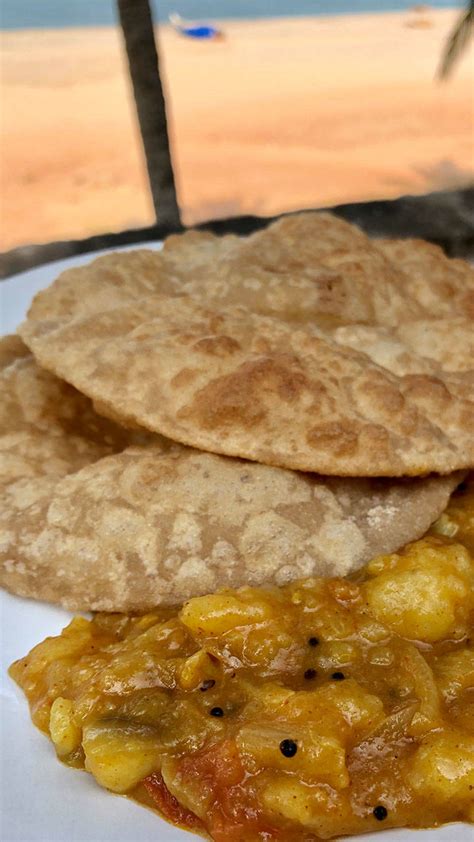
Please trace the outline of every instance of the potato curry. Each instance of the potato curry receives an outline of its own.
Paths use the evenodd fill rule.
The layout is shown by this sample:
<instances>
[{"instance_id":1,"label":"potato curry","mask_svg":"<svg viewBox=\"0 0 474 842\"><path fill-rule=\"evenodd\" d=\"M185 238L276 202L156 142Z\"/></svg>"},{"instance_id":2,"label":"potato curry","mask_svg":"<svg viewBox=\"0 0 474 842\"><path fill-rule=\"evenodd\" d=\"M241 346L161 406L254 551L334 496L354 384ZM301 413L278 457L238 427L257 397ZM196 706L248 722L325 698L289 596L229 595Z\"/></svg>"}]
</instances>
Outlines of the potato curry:
<instances>
[{"instance_id":1,"label":"potato curry","mask_svg":"<svg viewBox=\"0 0 474 842\"><path fill-rule=\"evenodd\" d=\"M457 820L474 821L474 483L464 482L428 535L397 553L375 558L355 578L308 579L280 588L244 588L191 599L180 610L162 609L140 616L97 614L91 621L77 616L59 637L49 638L11 667L11 674L28 698L34 723L52 739L59 758L69 765L87 769L104 788L136 798L172 822L220 842L304 842L395 826L424 827Z\"/></svg>"}]
</instances>

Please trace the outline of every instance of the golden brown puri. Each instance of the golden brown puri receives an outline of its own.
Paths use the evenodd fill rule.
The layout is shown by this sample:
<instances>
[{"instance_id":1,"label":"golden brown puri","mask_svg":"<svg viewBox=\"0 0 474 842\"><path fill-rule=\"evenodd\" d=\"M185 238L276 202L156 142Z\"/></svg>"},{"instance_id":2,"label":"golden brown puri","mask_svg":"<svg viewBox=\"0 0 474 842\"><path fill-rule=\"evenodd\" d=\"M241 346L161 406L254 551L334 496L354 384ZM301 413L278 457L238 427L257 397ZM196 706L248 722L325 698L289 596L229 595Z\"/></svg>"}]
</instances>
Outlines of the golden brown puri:
<instances>
[{"instance_id":1,"label":"golden brown puri","mask_svg":"<svg viewBox=\"0 0 474 842\"><path fill-rule=\"evenodd\" d=\"M278 316L289 322L309 322L324 327L350 322L397 324L401 318L421 316L423 312L415 300L409 302L403 289L405 277L359 229L327 213L303 213L283 218L264 230L243 238L231 236L219 238L207 233L190 232L168 238L164 243L163 258L172 258L183 274L180 291L206 303L239 304L258 314Z\"/></svg>"},{"instance_id":2,"label":"golden brown puri","mask_svg":"<svg viewBox=\"0 0 474 842\"><path fill-rule=\"evenodd\" d=\"M58 481L47 497L18 512L5 506L0 517L2 586L18 594L54 602L75 610L140 611L162 604L173 604L227 586L279 584L311 575L345 575L381 552L386 553L423 534L446 505L459 477L453 476L410 481L327 479L205 453L174 445L156 444L145 447L131 447L119 454L106 457Z\"/></svg>"},{"instance_id":3,"label":"golden brown puri","mask_svg":"<svg viewBox=\"0 0 474 842\"><path fill-rule=\"evenodd\" d=\"M428 374L436 377L441 369L445 372L472 372L474 364L474 324L463 317L447 317L442 319L408 321L396 329L361 325L340 326L331 332L332 338L339 343L366 354L377 364L398 375L415 374Z\"/></svg>"},{"instance_id":4,"label":"golden brown puri","mask_svg":"<svg viewBox=\"0 0 474 842\"><path fill-rule=\"evenodd\" d=\"M302 214L286 218L247 238L233 236L217 237L209 233L191 232L168 238L162 252L140 251L108 255L97 259L89 266L67 270L50 288L38 293L28 315L35 320L94 313L156 294L189 295L204 303L215 302L221 305L240 304L255 312L297 322L315 321L328 326L349 322L396 324L403 318L421 316L423 311L415 300L409 301L403 288L404 277L363 233L353 226L327 214Z\"/></svg>"},{"instance_id":5,"label":"golden brown puri","mask_svg":"<svg viewBox=\"0 0 474 842\"><path fill-rule=\"evenodd\" d=\"M287 217L248 237L218 237L201 231L168 237L162 252L141 251L108 255L84 267L69 270L35 298L21 333L42 364L93 398L101 412L122 423L142 425L188 445L284 467L340 475L417 475L432 471L446 472L472 464L473 329L467 300L474 291L474 272L465 262L448 260L438 248L418 241L371 241L357 228L327 213L305 213Z\"/></svg>"},{"instance_id":6,"label":"golden brown puri","mask_svg":"<svg viewBox=\"0 0 474 842\"><path fill-rule=\"evenodd\" d=\"M214 302L219 305L240 304L254 312L281 317L286 321L316 324L325 327L356 323L395 327L410 319L473 315L474 277L472 267L460 260L448 260L436 246L413 240L401 241L371 240L356 227L327 213L303 213L286 217L248 237L216 236L207 232L190 231L167 239L161 252L142 250L105 255L88 265L67 270L48 288L35 297L29 316L35 320L83 315L100 311L155 294L189 295L205 303Z\"/></svg>"},{"instance_id":7,"label":"golden brown puri","mask_svg":"<svg viewBox=\"0 0 474 842\"><path fill-rule=\"evenodd\" d=\"M6 363L0 374L2 394L0 428L0 583L19 595L56 602L73 609L142 610L160 603L173 603L221 586L287 581L301 576L350 572L378 552L389 552L422 534L444 508L458 476L410 481L323 478L195 451L143 431L129 432L96 414L88 398L40 368L18 340L0 339L0 357Z\"/></svg>"},{"instance_id":8,"label":"golden brown puri","mask_svg":"<svg viewBox=\"0 0 474 842\"><path fill-rule=\"evenodd\" d=\"M84 467L107 455L118 452L131 443L150 440L150 434L143 431L133 433L100 416L94 411L91 401L72 387L39 367L30 353L17 336L0 337L0 502L4 527L17 517L21 520L24 512L42 504L49 499L59 479Z\"/></svg>"},{"instance_id":9,"label":"golden brown puri","mask_svg":"<svg viewBox=\"0 0 474 842\"><path fill-rule=\"evenodd\" d=\"M95 413L90 400L71 386L48 372L39 368L30 352L17 336L0 337L0 489L17 481L49 476L59 477L78 469L100 457L123 449L132 440L129 432ZM22 486L22 495L26 492Z\"/></svg>"},{"instance_id":10,"label":"golden brown puri","mask_svg":"<svg viewBox=\"0 0 474 842\"><path fill-rule=\"evenodd\" d=\"M439 246L417 239L395 240L381 239L375 241L375 245L381 250L385 257L403 271L408 279L408 291L425 311L439 317L452 316L462 316L474 320L474 272L472 266L462 259L449 259Z\"/></svg>"},{"instance_id":11,"label":"golden brown puri","mask_svg":"<svg viewBox=\"0 0 474 842\"><path fill-rule=\"evenodd\" d=\"M203 450L251 459L270 465L341 476L383 476L421 475L434 471L446 474L474 463L474 385L472 371L450 372L416 354L407 345L402 369L391 370L391 361L373 362L370 356L337 341L337 330L333 336L311 328L298 329L279 320L254 314L242 308L229 308L219 311L201 306L191 299L155 295L143 301L76 318L24 322L20 332L40 363L100 403L100 411Z\"/></svg>"}]
</instances>

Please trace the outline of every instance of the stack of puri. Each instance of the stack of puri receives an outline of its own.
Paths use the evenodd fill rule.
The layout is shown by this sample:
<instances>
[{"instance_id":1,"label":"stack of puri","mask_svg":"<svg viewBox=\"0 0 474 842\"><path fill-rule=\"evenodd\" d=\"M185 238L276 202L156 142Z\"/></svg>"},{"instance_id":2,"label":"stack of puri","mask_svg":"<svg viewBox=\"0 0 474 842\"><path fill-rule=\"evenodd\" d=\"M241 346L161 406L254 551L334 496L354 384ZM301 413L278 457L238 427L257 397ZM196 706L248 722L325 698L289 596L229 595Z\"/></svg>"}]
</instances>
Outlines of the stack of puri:
<instances>
[{"instance_id":1,"label":"stack of puri","mask_svg":"<svg viewBox=\"0 0 474 842\"><path fill-rule=\"evenodd\" d=\"M0 480L0 582L10 592L78 610L141 611L160 605L171 605L223 587L282 584L306 576L347 576L377 554L390 553L422 535L443 511L453 490L474 462L474 333L474 270L463 261L447 259L438 247L416 240L371 240L355 227L324 212L289 216L246 238L191 232L169 238L161 251L142 250L103 256L84 267L67 270L48 288L37 295L17 335L1 339Z\"/></svg>"}]
</instances>

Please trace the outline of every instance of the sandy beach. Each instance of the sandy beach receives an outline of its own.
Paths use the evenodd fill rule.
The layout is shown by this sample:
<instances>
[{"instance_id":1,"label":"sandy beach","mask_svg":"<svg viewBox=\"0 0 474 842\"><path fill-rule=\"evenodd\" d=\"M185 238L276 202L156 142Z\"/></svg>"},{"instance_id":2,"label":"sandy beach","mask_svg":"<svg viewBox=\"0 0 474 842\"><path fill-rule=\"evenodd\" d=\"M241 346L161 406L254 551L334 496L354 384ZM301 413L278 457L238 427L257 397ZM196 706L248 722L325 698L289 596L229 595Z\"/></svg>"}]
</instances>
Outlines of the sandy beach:
<instances>
[{"instance_id":1,"label":"sandy beach","mask_svg":"<svg viewBox=\"0 0 474 842\"><path fill-rule=\"evenodd\" d=\"M211 217L251 213L270 214L284 210L464 186L474 179L472 97L474 73L473 48L466 52L448 82L433 81L444 41L458 14L444 9L417 16L413 12L355 16L224 23L225 39L215 43L188 42L166 27L160 29L159 42L168 100L175 169L184 221L189 223ZM2 216L0 248L4 250L25 243L77 237L154 222L119 31L106 28L2 33Z\"/></svg>"}]
</instances>

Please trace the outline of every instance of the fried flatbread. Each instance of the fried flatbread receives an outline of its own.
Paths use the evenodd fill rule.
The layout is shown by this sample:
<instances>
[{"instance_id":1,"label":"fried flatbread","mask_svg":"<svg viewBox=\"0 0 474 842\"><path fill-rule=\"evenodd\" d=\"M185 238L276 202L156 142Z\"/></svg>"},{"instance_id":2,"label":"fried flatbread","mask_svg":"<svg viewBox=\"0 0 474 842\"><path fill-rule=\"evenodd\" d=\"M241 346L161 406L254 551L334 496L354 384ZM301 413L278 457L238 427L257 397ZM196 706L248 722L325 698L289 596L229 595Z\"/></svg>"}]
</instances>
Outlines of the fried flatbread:
<instances>
[{"instance_id":1,"label":"fried flatbread","mask_svg":"<svg viewBox=\"0 0 474 842\"><path fill-rule=\"evenodd\" d=\"M67 383L39 367L22 341L16 336L0 337L0 491L8 486L11 494L18 481L19 498L27 499L33 478L43 482L45 477L57 478L79 469L101 457L121 450L134 439L133 434L95 413L90 400Z\"/></svg>"},{"instance_id":2,"label":"fried flatbread","mask_svg":"<svg viewBox=\"0 0 474 842\"><path fill-rule=\"evenodd\" d=\"M402 376L409 374L428 374L437 378L441 368L445 374L456 372L466 372L470 382L474 365L474 325L462 317L448 317L444 319L413 321L403 324L397 329L357 325L339 327L330 334L339 343L366 354L375 362L393 373Z\"/></svg>"},{"instance_id":3,"label":"fried flatbread","mask_svg":"<svg viewBox=\"0 0 474 842\"><path fill-rule=\"evenodd\" d=\"M167 238L162 251L141 250L105 255L87 265L66 270L49 288L38 293L28 315L34 320L73 317L101 311L155 294L188 295L202 302L220 305L243 305L253 312L282 318L286 321L315 324L323 327L354 323L395 327L411 319L453 316L474 316L474 272L465 261L448 259L438 247L418 240L371 240L356 227L328 213L310 213L291 215L248 237L229 235L219 237L207 232L190 231Z\"/></svg>"},{"instance_id":4,"label":"fried flatbread","mask_svg":"<svg viewBox=\"0 0 474 842\"><path fill-rule=\"evenodd\" d=\"M141 611L160 604L171 605L224 586L279 584L310 575L346 575L380 552L389 552L422 535L444 508L458 480L455 476L409 481L327 479L199 452L176 445L159 443L145 447L132 447L117 455L106 457L58 481L47 499L19 512L5 511L1 554L1 585L18 594L54 602L74 610Z\"/></svg>"},{"instance_id":5,"label":"fried flatbread","mask_svg":"<svg viewBox=\"0 0 474 842\"><path fill-rule=\"evenodd\" d=\"M375 241L375 245L380 249L386 258L404 272L407 279L406 285L409 295L415 298L428 317L462 316L472 320L474 316L474 272L472 266L464 260L448 258L439 246L417 239L395 240L381 239Z\"/></svg>"},{"instance_id":6,"label":"fried flatbread","mask_svg":"<svg viewBox=\"0 0 474 842\"><path fill-rule=\"evenodd\" d=\"M0 376L3 397L0 436L0 584L16 594L58 603L68 608L119 611L144 610L159 604L171 604L222 586L285 582L302 576L346 574L374 555L391 551L423 534L444 508L459 476L400 481L324 478L195 451L153 435L124 430L96 415L88 399L37 366L18 340L0 340L0 356L6 361Z\"/></svg>"},{"instance_id":7,"label":"fried flatbread","mask_svg":"<svg viewBox=\"0 0 474 842\"><path fill-rule=\"evenodd\" d=\"M273 318L256 315L238 307L219 311L201 307L193 299L154 295L141 302L74 319L25 322L20 332L42 365L53 370L96 401L102 413L133 423L200 449L254 460L270 465L339 476L395 476L446 473L474 464L474 383L471 371L450 373L433 364L430 371L407 346L408 374L396 374L364 354L315 329L298 329Z\"/></svg>"},{"instance_id":8,"label":"fried flatbread","mask_svg":"<svg viewBox=\"0 0 474 842\"><path fill-rule=\"evenodd\" d=\"M285 218L245 239L231 235L219 237L203 232L189 232L167 238L162 252L143 250L106 255L95 260L90 265L66 270L50 288L37 293L28 316L33 320L73 317L102 311L147 297L153 294L188 295L203 303L215 302L218 306L241 305L256 313L275 316L297 323L309 322L329 327L349 322L394 326L402 319L422 317L423 310L416 300L407 298L404 275L384 255L380 249L356 227L325 213L308 213Z\"/></svg>"},{"instance_id":9,"label":"fried flatbread","mask_svg":"<svg viewBox=\"0 0 474 842\"><path fill-rule=\"evenodd\" d=\"M463 261L448 261L437 248L415 241L370 241L360 230L328 214L308 213L288 217L247 238L192 232L167 239L162 253L140 252L105 256L85 267L69 270L35 298L20 334L43 365L94 399L101 412L124 424L136 424L197 448L287 468L344 476L399 476L451 471L474 464L472 327L468 299L474 288L474 273ZM424 273L434 275L432 289Z\"/></svg>"}]
</instances>

